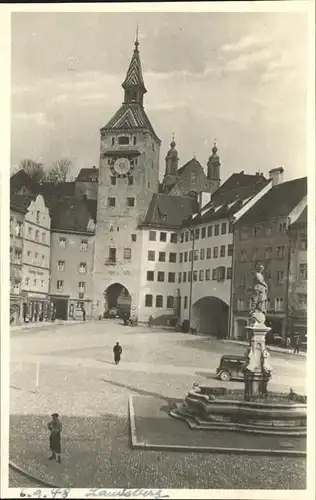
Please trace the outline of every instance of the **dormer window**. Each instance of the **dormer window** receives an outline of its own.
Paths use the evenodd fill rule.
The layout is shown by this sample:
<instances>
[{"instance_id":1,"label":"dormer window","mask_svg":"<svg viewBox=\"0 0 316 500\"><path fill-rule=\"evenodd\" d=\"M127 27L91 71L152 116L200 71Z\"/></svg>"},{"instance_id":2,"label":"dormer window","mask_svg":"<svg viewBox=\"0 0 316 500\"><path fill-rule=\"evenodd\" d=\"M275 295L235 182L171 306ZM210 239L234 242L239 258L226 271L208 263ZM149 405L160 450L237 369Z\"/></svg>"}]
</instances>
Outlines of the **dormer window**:
<instances>
[{"instance_id":1,"label":"dormer window","mask_svg":"<svg viewBox=\"0 0 316 500\"><path fill-rule=\"evenodd\" d=\"M122 136L118 138L118 144L121 145L128 145L129 143L129 137L125 136Z\"/></svg>"}]
</instances>

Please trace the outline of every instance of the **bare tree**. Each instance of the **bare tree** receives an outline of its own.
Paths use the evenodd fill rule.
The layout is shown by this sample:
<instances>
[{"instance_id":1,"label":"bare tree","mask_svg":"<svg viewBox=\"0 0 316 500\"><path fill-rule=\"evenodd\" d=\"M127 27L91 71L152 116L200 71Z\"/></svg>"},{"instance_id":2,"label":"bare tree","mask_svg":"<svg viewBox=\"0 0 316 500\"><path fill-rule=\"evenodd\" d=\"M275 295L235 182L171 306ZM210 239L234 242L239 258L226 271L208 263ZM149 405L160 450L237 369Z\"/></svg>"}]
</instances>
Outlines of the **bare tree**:
<instances>
[{"instance_id":1,"label":"bare tree","mask_svg":"<svg viewBox=\"0 0 316 500\"><path fill-rule=\"evenodd\" d=\"M30 178L36 182L40 183L46 180L46 173L45 173L43 164L30 159L24 159L20 161L19 166L19 170L23 169L29 176Z\"/></svg>"},{"instance_id":2,"label":"bare tree","mask_svg":"<svg viewBox=\"0 0 316 500\"><path fill-rule=\"evenodd\" d=\"M48 174L46 180L55 184L68 181L67 180L68 176L71 166L71 161L68 159L63 158L65 159L60 159L54 162L52 168Z\"/></svg>"}]
</instances>

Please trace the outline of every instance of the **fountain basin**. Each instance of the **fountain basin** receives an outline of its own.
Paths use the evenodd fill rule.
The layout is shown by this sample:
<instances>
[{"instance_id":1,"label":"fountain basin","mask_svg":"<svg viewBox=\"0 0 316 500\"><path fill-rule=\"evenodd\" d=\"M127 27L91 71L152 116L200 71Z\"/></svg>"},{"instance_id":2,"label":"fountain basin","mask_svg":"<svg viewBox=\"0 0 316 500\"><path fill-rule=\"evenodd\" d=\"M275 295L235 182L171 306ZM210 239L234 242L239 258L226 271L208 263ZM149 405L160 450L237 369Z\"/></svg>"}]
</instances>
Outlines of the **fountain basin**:
<instances>
[{"instance_id":1,"label":"fountain basin","mask_svg":"<svg viewBox=\"0 0 316 500\"><path fill-rule=\"evenodd\" d=\"M189 391L183 402L170 411L170 416L184 420L189 424L191 428L200 429L234 430L264 434L268 434L306 436L307 426L307 403L290 400L287 394L270 392L266 399L258 399L254 401L244 401L244 391L238 390L226 390L204 386L199 387ZM303 400L305 396L300 396Z\"/></svg>"}]
</instances>

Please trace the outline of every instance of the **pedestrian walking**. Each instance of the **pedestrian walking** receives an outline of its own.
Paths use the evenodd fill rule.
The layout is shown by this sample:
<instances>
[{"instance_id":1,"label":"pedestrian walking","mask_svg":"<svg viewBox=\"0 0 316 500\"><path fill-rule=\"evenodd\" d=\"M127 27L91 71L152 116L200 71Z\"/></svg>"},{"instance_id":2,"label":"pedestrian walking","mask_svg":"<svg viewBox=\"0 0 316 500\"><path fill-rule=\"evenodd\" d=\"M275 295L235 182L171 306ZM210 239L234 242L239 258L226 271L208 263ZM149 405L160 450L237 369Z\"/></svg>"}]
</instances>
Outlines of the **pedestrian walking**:
<instances>
[{"instance_id":1,"label":"pedestrian walking","mask_svg":"<svg viewBox=\"0 0 316 500\"><path fill-rule=\"evenodd\" d=\"M83 321L86 321L86 312L84 306L82 307Z\"/></svg>"},{"instance_id":2,"label":"pedestrian walking","mask_svg":"<svg viewBox=\"0 0 316 500\"><path fill-rule=\"evenodd\" d=\"M122 348L119 344L119 342L116 342L116 344L113 349L114 355L114 360L115 364L119 364L121 357L122 352Z\"/></svg>"},{"instance_id":3,"label":"pedestrian walking","mask_svg":"<svg viewBox=\"0 0 316 500\"><path fill-rule=\"evenodd\" d=\"M52 454L49 458L49 460L56 460L57 458L58 463L61 463L61 438L62 424L59 418L58 413L52 413L52 419L47 426L50 432L50 436L49 440L50 448Z\"/></svg>"},{"instance_id":4,"label":"pedestrian walking","mask_svg":"<svg viewBox=\"0 0 316 500\"><path fill-rule=\"evenodd\" d=\"M297 353L299 353L300 349L300 339L297 335L297 337L295 337L294 342L294 354Z\"/></svg>"}]
</instances>

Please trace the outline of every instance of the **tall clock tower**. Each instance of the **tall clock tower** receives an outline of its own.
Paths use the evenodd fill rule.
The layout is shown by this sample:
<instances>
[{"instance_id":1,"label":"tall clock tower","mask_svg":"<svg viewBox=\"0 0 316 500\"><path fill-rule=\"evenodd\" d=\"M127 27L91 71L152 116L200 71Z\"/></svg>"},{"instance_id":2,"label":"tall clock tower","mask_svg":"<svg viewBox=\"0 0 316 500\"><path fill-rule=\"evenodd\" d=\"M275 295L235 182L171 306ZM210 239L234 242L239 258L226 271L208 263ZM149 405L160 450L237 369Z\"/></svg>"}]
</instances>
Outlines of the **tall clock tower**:
<instances>
[{"instance_id":1,"label":"tall clock tower","mask_svg":"<svg viewBox=\"0 0 316 500\"><path fill-rule=\"evenodd\" d=\"M124 100L121 106L108 123L101 130L101 138L97 208L94 272L94 307L95 315L101 315L116 302L118 296L122 303L130 301L131 314L137 311L139 286L141 245L141 232L137 228L143 221L153 194L158 192L159 176L159 155L161 141L157 136L147 116L143 105L144 95L147 91L144 83L139 52L139 43L137 38L132 57L123 85Z\"/></svg>"}]
</instances>

